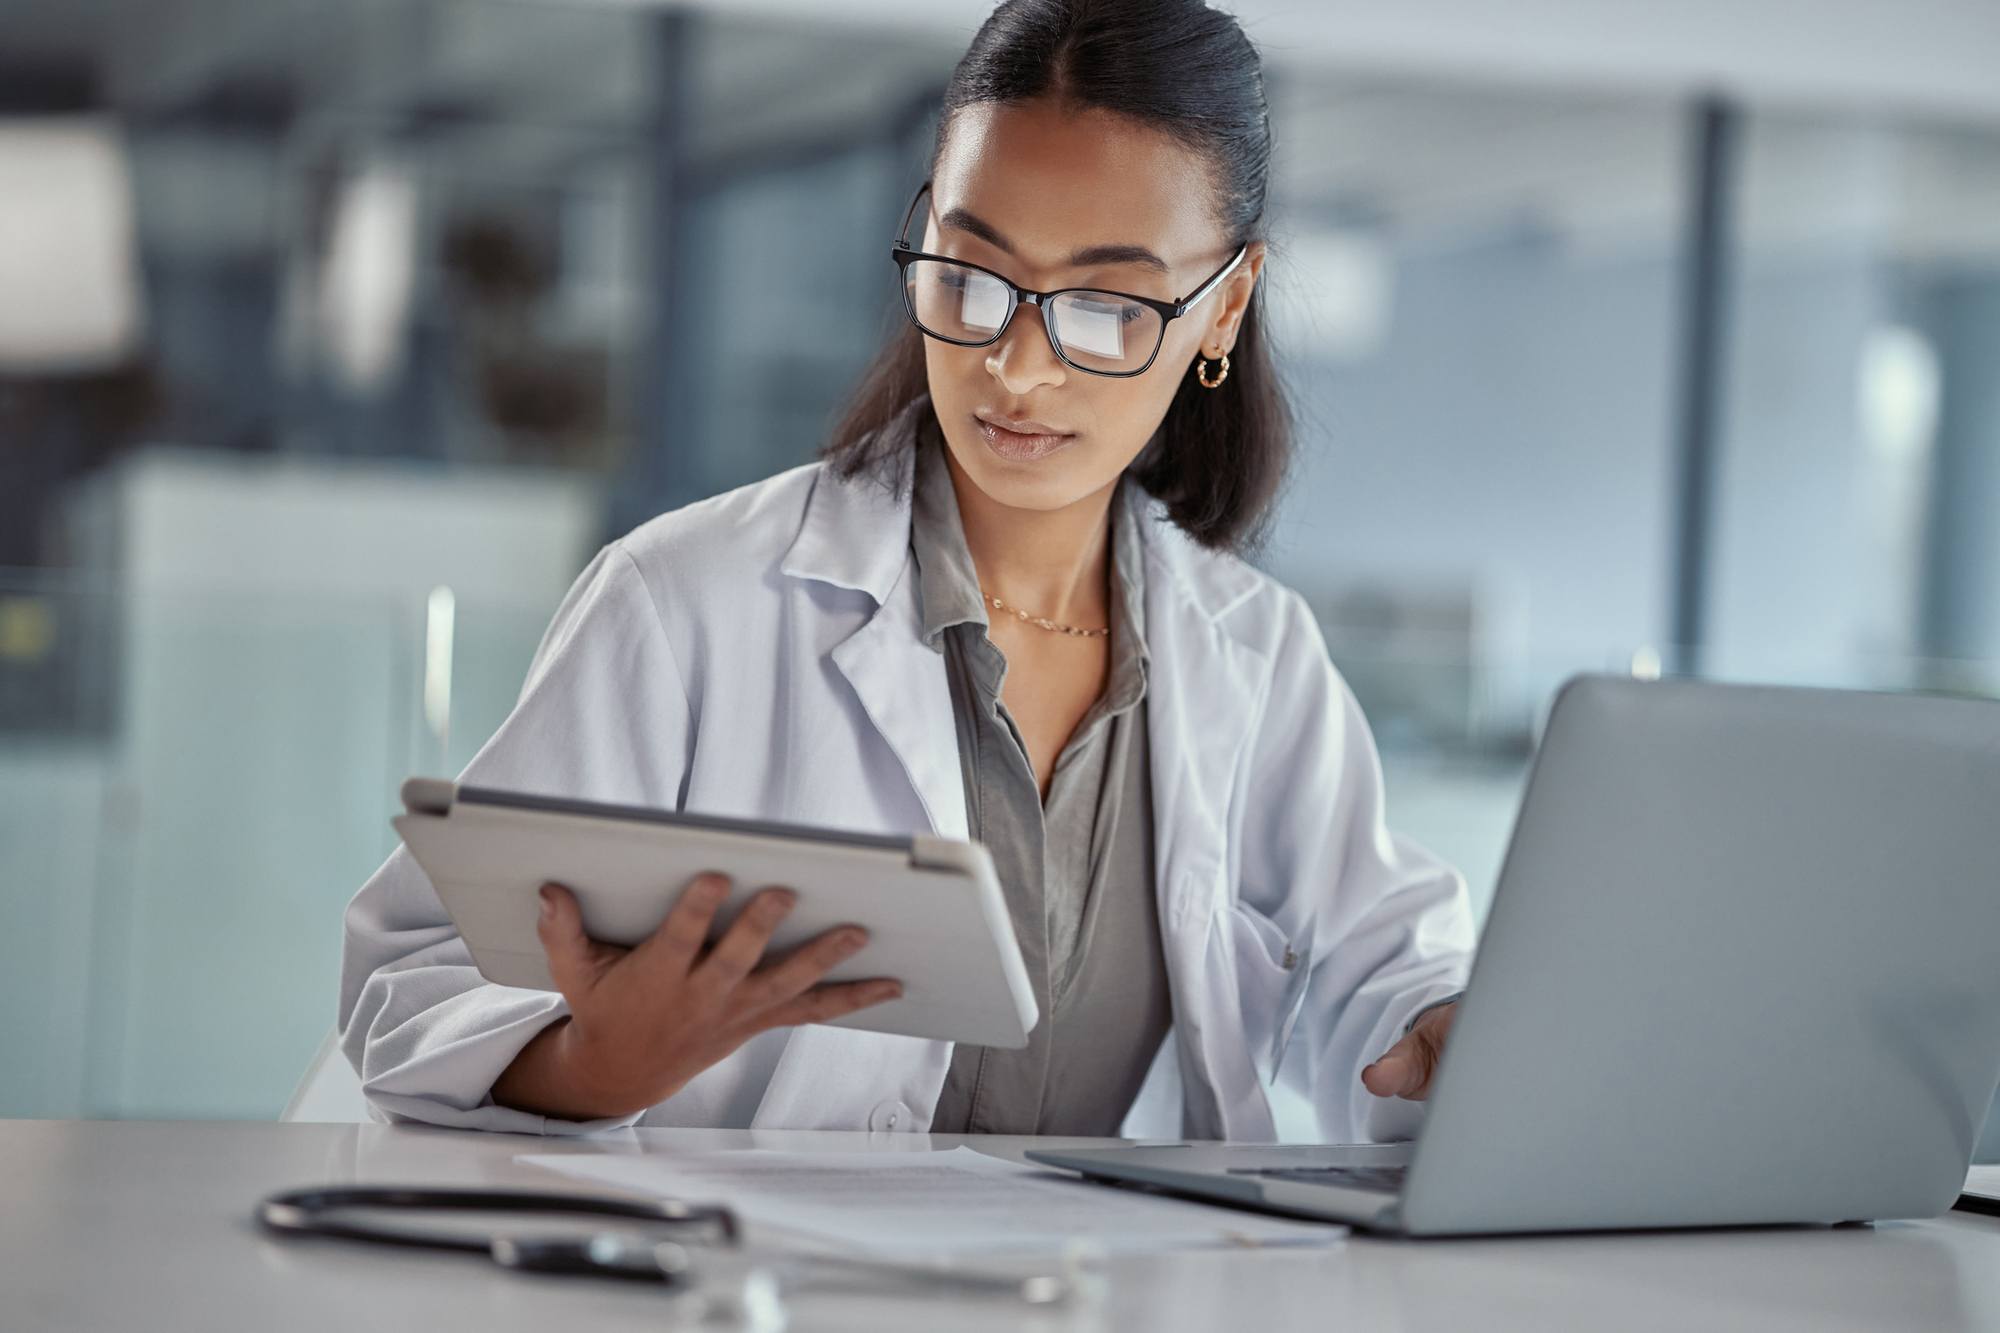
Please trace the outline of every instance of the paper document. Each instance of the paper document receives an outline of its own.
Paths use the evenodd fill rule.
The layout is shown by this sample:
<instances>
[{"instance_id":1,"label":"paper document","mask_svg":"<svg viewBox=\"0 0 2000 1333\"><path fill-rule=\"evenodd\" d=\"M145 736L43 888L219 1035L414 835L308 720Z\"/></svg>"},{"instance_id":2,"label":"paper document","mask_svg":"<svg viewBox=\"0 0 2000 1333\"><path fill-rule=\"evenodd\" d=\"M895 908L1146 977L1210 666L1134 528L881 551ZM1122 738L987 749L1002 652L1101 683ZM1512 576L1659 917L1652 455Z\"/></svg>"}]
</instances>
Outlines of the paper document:
<instances>
[{"instance_id":1,"label":"paper document","mask_svg":"<svg viewBox=\"0 0 2000 1333\"><path fill-rule=\"evenodd\" d=\"M1210 1246L1327 1244L1346 1234L1346 1227L1284 1219L1089 1184L1053 1171L1000 1160L963 1147L942 1153L905 1151L809 1153L757 1150L629 1154L526 1154L515 1160L616 1187L663 1197L727 1204L750 1224L807 1235L850 1249L895 1256L1059 1252L1070 1240L1090 1240L1115 1253Z\"/></svg>"},{"instance_id":2,"label":"paper document","mask_svg":"<svg viewBox=\"0 0 2000 1333\"><path fill-rule=\"evenodd\" d=\"M1973 1166L1969 1172L1963 1193L1975 1194L1989 1198L2000 1199L2000 1164Z\"/></svg>"}]
</instances>

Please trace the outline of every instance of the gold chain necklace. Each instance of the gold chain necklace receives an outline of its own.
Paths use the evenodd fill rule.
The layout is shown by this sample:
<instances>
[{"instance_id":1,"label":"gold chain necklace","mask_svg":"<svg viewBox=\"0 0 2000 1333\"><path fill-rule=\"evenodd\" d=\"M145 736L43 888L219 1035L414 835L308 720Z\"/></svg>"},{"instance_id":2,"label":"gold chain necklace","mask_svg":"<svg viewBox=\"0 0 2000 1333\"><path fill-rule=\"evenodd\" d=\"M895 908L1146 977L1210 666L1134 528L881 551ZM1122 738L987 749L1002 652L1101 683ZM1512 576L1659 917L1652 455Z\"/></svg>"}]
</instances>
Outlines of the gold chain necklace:
<instances>
[{"instance_id":1,"label":"gold chain necklace","mask_svg":"<svg viewBox=\"0 0 2000 1333\"><path fill-rule=\"evenodd\" d=\"M1018 619L1044 629L1081 637L1097 637L1109 635L1109 627L1090 629L1061 624L1044 617L1034 616L1003 603L1001 599L984 593L982 588L982 594L993 608L1009 612Z\"/></svg>"}]
</instances>

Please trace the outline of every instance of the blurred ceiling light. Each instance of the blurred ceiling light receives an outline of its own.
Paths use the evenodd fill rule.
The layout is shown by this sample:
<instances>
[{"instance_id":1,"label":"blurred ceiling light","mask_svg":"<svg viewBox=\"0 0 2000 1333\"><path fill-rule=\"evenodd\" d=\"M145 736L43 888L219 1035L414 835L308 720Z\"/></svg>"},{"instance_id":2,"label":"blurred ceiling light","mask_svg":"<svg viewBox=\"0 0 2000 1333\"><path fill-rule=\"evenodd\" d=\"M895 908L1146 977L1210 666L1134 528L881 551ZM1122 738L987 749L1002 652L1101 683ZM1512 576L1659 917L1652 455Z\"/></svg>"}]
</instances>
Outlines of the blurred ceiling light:
<instances>
[{"instance_id":1,"label":"blurred ceiling light","mask_svg":"<svg viewBox=\"0 0 2000 1333\"><path fill-rule=\"evenodd\" d=\"M378 159L344 182L338 195L319 283L319 331L327 365L338 383L358 394L376 394L393 384L400 374L404 356L407 319L413 296L417 245L418 187L413 170L400 163Z\"/></svg>"},{"instance_id":2,"label":"blurred ceiling light","mask_svg":"<svg viewBox=\"0 0 2000 1333\"><path fill-rule=\"evenodd\" d=\"M0 120L0 369L35 374L87 372L117 365L129 356L141 337L142 323L131 186L124 144L110 119L99 117L40 117Z\"/></svg>"},{"instance_id":3,"label":"blurred ceiling light","mask_svg":"<svg viewBox=\"0 0 2000 1333\"><path fill-rule=\"evenodd\" d=\"M1936 350L1923 334L1904 325L1885 325L1872 330L1864 342L1858 379L1859 411L1866 442L1871 451L1886 460L1904 462L1917 459L1928 453L1934 441L1940 406L1941 374Z\"/></svg>"},{"instance_id":4,"label":"blurred ceiling light","mask_svg":"<svg viewBox=\"0 0 2000 1333\"><path fill-rule=\"evenodd\" d=\"M1270 310L1283 340L1282 352L1335 361L1359 361L1377 352L1386 337L1391 310L1394 260L1384 239L1372 231L1349 227L1300 231L1280 257L1283 274Z\"/></svg>"}]
</instances>

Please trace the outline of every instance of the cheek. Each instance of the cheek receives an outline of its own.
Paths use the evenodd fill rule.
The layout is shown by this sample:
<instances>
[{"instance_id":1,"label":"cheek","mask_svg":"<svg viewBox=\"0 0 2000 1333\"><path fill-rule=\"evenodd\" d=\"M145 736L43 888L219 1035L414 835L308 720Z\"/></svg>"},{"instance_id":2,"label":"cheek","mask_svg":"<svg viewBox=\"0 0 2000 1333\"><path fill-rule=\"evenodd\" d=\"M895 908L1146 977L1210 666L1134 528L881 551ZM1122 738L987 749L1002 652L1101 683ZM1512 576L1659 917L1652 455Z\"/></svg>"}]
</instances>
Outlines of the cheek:
<instances>
[{"instance_id":1,"label":"cheek","mask_svg":"<svg viewBox=\"0 0 2000 1333\"><path fill-rule=\"evenodd\" d=\"M1202 354L1202 339L1207 327L1192 316L1174 322L1162 344L1156 368L1172 370L1178 373L1188 373L1195 358Z\"/></svg>"},{"instance_id":2,"label":"cheek","mask_svg":"<svg viewBox=\"0 0 2000 1333\"><path fill-rule=\"evenodd\" d=\"M949 413L966 414L978 405L977 396L980 391L980 381L989 377L982 365L987 349L966 349L924 338L927 381L933 404L941 417Z\"/></svg>"}]
</instances>

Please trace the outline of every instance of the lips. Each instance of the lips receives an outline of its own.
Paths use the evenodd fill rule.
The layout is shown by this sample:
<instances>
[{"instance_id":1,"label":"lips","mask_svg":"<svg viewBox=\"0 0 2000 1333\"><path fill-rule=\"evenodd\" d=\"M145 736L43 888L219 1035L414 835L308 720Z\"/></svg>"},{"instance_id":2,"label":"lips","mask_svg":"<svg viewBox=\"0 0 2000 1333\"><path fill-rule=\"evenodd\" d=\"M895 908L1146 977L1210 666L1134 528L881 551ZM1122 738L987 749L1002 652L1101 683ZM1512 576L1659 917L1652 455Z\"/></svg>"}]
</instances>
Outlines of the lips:
<instances>
[{"instance_id":1,"label":"lips","mask_svg":"<svg viewBox=\"0 0 2000 1333\"><path fill-rule=\"evenodd\" d=\"M974 413L977 419L1014 434L1030 437L1050 436L1065 437L1073 433L1051 425L1030 419L1014 419L998 413L982 409Z\"/></svg>"},{"instance_id":2,"label":"lips","mask_svg":"<svg viewBox=\"0 0 2000 1333\"><path fill-rule=\"evenodd\" d=\"M978 431L990 450L999 457L1011 462L1032 462L1056 452L1073 442L1076 436L1071 433L1054 431L1042 423L987 415L982 412L975 415Z\"/></svg>"}]
</instances>

